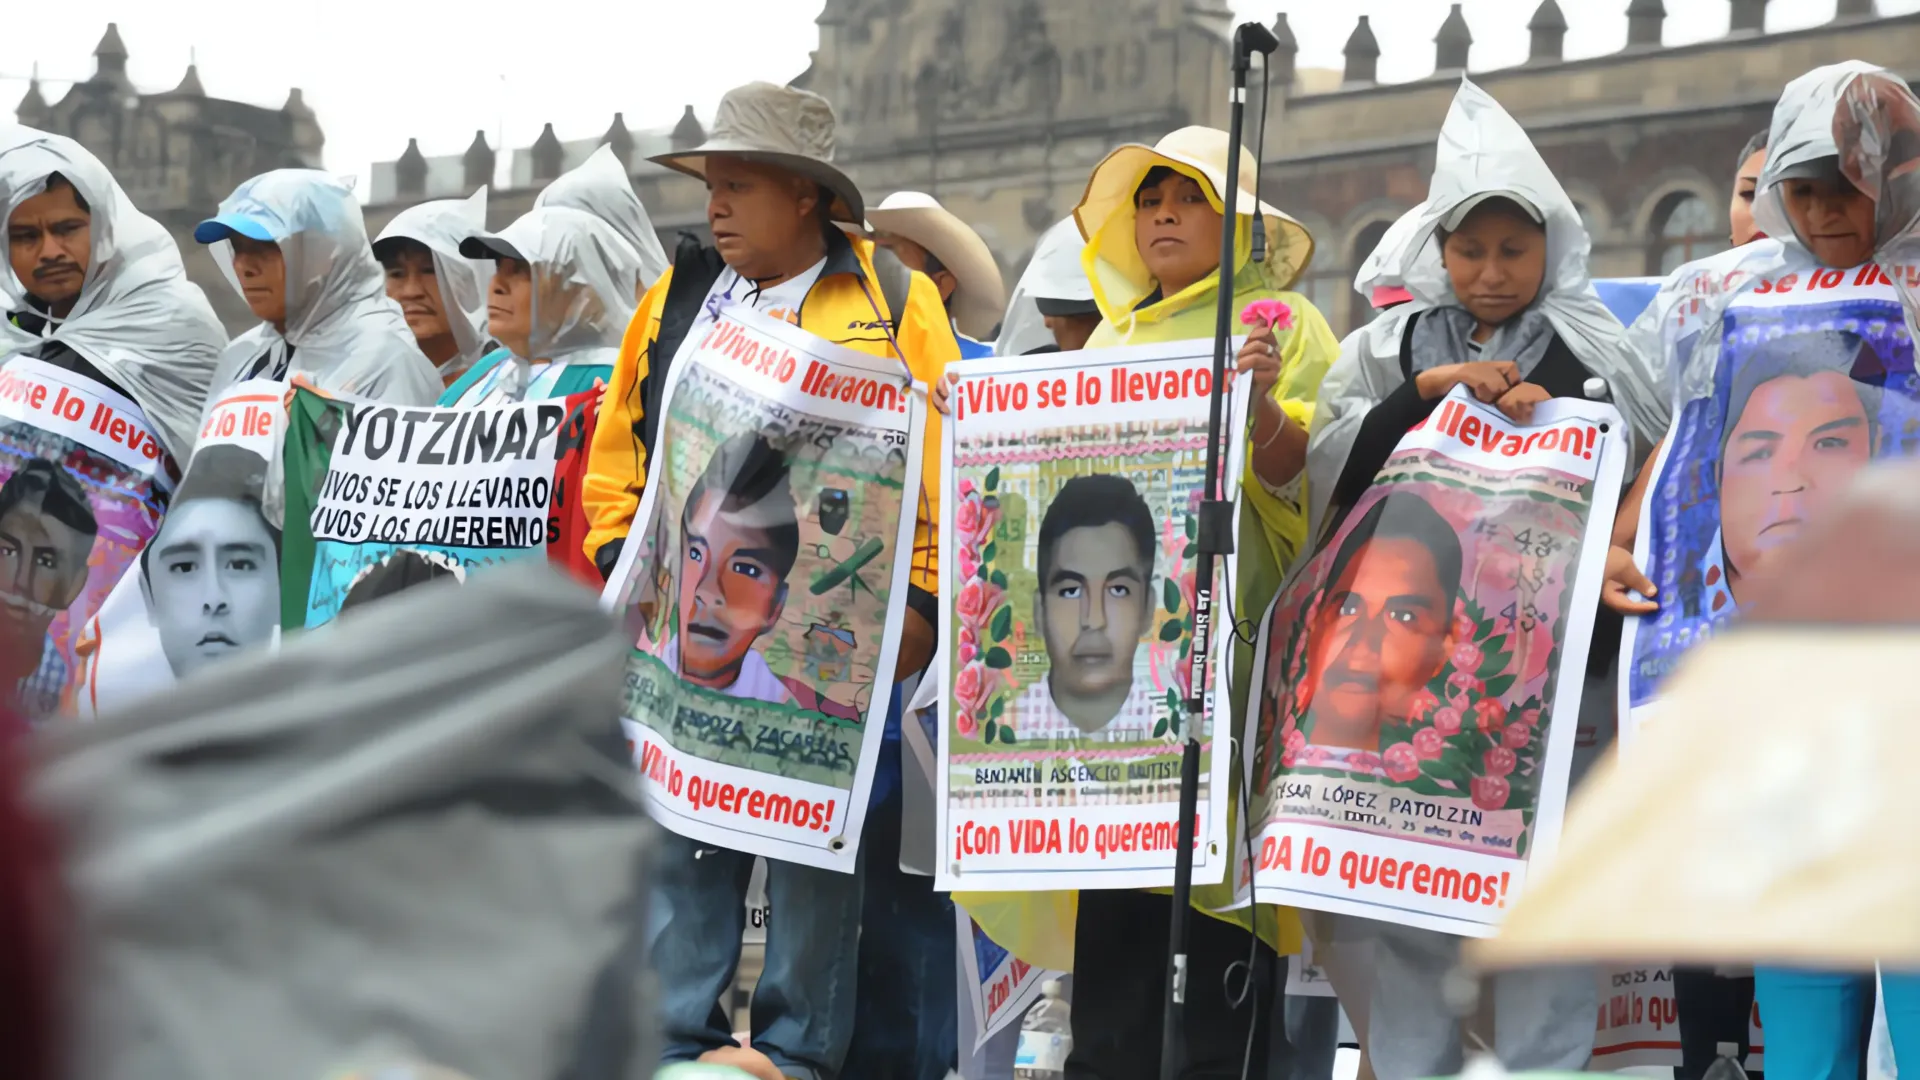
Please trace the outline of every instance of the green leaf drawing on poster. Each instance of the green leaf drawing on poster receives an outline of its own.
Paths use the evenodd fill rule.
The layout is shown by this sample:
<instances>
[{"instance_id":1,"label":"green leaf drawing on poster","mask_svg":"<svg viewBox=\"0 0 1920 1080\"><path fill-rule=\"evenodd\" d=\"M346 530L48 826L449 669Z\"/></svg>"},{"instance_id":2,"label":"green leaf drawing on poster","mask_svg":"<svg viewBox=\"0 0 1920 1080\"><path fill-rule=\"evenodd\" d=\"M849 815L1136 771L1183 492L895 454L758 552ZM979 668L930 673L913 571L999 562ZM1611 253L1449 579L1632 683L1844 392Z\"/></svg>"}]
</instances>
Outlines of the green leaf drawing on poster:
<instances>
[{"instance_id":1,"label":"green leaf drawing on poster","mask_svg":"<svg viewBox=\"0 0 1920 1080\"><path fill-rule=\"evenodd\" d=\"M1156 723L1152 733L1152 737L1157 739L1162 737L1167 733L1169 725L1169 717L1163 715Z\"/></svg>"},{"instance_id":2,"label":"green leaf drawing on poster","mask_svg":"<svg viewBox=\"0 0 1920 1080\"><path fill-rule=\"evenodd\" d=\"M991 493L997 490L1000 478L1000 470L998 466L994 466L987 474L984 481L984 487L987 493Z\"/></svg>"},{"instance_id":3,"label":"green leaf drawing on poster","mask_svg":"<svg viewBox=\"0 0 1920 1080\"><path fill-rule=\"evenodd\" d=\"M993 669L1006 669L1011 667L1012 661L1010 654L1004 647L995 646L986 652L985 661L986 666Z\"/></svg>"},{"instance_id":4,"label":"green leaf drawing on poster","mask_svg":"<svg viewBox=\"0 0 1920 1080\"><path fill-rule=\"evenodd\" d=\"M1181 709L1182 705L1176 690L1170 687L1165 691L1165 701L1169 709L1177 713Z\"/></svg>"},{"instance_id":5,"label":"green leaf drawing on poster","mask_svg":"<svg viewBox=\"0 0 1920 1080\"><path fill-rule=\"evenodd\" d=\"M1004 744L1013 745L1016 741L1014 733L1009 726L1002 725L1000 729L1000 741Z\"/></svg>"},{"instance_id":6,"label":"green leaf drawing on poster","mask_svg":"<svg viewBox=\"0 0 1920 1080\"><path fill-rule=\"evenodd\" d=\"M990 708L990 717L997 721L1003 714L1006 702L1004 697L996 697L993 701Z\"/></svg>"},{"instance_id":7,"label":"green leaf drawing on poster","mask_svg":"<svg viewBox=\"0 0 1920 1080\"><path fill-rule=\"evenodd\" d=\"M1522 857L1526 855L1528 844L1528 835L1522 835L1519 839L1516 848L1516 855Z\"/></svg>"},{"instance_id":8,"label":"green leaf drawing on poster","mask_svg":"<svg viewBox=\"0 0 1920 1080\"><path fill-rule=\"evenodd\" d=\"M1497 700L1505 695L1510 689L1515 680L1515 675L1510 673L1498 676L1487 681L1484 691L1487 697Z\"/></svg>"},{"instance_id":9,"label":"green leaf drawing on poster","mask_svg":"<svg viewBox=\"0 0 1920 1080\"><path fill-rule=\"evenodd\" d=\"M1177 711L1170 715L1170 729L1174 735L1178 736L1181 732L1184 711Z\"/></svg>"},{"instance_id":10,"label":"green leaf drawing on poster","mask_svg":"<svg viewBox=\"0 0 1920 1080\"><path fill-rule=\"evenodd\" d=\"M984 740L988 745L995 741L998 729L997 723L993 720L989 720L984 729Z\"/></svg>"},{"instance_id":11,"label":"green leaf drawing on poster","mask_svg":"<svg viewBox=\"0 0 1920 1080\"><path fill-rule=\"evenodd\" d=\"M1160 641L1169 643L1180 639L1185 630L1178 620L1169 620L1162 624L1159 633Z\"/></svg>"},{"instance_id":12,"label":"green leaf drawing on poster","mask_svg":"<svg viewBox=\"0 0 1920 1080\"><path fill-rule=\"evenodd\" d=\"M1187 514L1184 518L1184 531L1186 536L1189 540L1193 540L1197 539L1197 520L1195 516L1191 514Z\"/></svg>"},{"instance_id":13,"label":"green leaf drawing on poster","mask_svg":"<svg viewBox=\"0 0 1920 1080\"><path fill-rule=\"evenodd\" d=\"M996 613L991 620L989 628L993 641L998 642L1003 641L1010 635L1012 611L1011 606L1003 606Z\"/></svg>"},{"instance_id":14,"label":"green leaf drawing on poster","mask_svg":"<svg viewBox=\"0 0 1920 1080\"><path fill-rule=\"evenodd\" d=\"M1008 579L1006 574L1002 571L998 570L994 570L989 579L992 585L1003 590L1008 589Z\"/></svg>"},{"instance_id":15,"label":"green leaf drawing on poster","mask_svg":"<svg viewBox=\"0 0 1920 1080\"><path fill-rule=\"evenodd\" d=\"M1181 593L1177 584L1172 578L1166 578L1163 583L1163 599L1165 610L1170 614L1176 614L1180 611Z\"/></svg>"},{"instance_id":16,"label":"green leaf drawing on poster","mask_svg":"<svg viewBox=\"0 0 1920 1080\"><path fill-rule=\"evenodd\" d=\"M1495 620L1492 616L1482 620L1478 623L1475 635L1476 639L1483 639L1487 637L1492 633L1495 626Z\"/></svg>"},{"instance_id":17,"label":"green leaf drawing on poster","mask_svg":"<svg viewBox=\"0 0 1920 1080\"><path fill-rule=\"evenodd\" d=\"M981 559L985 562L990 563L994 561L997 555L997 542L990 541L984 548L981 553Z\"/></svg>"}]
</instances>

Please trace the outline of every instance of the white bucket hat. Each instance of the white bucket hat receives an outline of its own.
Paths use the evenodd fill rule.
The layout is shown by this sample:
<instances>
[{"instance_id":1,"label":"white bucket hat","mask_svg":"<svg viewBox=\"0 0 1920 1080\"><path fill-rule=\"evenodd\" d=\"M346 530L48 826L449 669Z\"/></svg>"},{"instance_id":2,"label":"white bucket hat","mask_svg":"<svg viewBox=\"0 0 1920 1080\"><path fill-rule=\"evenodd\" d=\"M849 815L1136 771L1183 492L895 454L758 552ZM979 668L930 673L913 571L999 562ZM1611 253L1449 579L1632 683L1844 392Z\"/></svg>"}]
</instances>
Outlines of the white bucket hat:
<instances>
[{"instance_id":1,"label":"white bucket hat","mask_svg":"<svg viewBox=\"0 0 1920 1080\"><path fill-rule=\"evenodd\" d=\"M902 237L926 249L953 273L958 283L950 307L961 332L980 341L991 336L1006 303L1006 290L999 267L987 245L971 227L945 208L931 195L904 190L888 196L880 205L867 212L872 229Z\"/></svg>"},{"instance_id":2,"label":"white bucket hat","mask_svg":"<svg viewBox=\"0 0 1920 1080\"><path fill-rule=\"evenodd\" d=\"M1114 149L1093 171L1085 193L1073 212L1083 237L1091 242L1115 213L1132 213L1136 191L1144 177L1154 166L1169 166L1184 172L1196 172L1207 179L1217 200L1226 189L1228 133L1202 126L1187 126L1165 136L1155 145L1127 144ZM1251 216L1257 203L1263 217L1267 239L1266 263L1279 288L1289 288L1310 262L1314 244L1309 232L1298 221L1257 197L1252 187L1256 169L1253 153L1243 146L1240 151L1239 187L1236 209L1238 216Z\"/></svg>"},{"instance_id":3,"label":"white bucket hat","mask_svg":"<svg viewBox=\"0 0 1920 1080\"><path fill-rule=\"evenodd\" d=\"M856 184L833 164L836 117L826 98L804 90L757 81L727 92L719 105L709 137L698 147L650 157L652 162L704 179L708 155L731 155L788 169L822 184L836 196L831 217L857 225L864 220L864 202Z\"/></svg>"}]
</instances>

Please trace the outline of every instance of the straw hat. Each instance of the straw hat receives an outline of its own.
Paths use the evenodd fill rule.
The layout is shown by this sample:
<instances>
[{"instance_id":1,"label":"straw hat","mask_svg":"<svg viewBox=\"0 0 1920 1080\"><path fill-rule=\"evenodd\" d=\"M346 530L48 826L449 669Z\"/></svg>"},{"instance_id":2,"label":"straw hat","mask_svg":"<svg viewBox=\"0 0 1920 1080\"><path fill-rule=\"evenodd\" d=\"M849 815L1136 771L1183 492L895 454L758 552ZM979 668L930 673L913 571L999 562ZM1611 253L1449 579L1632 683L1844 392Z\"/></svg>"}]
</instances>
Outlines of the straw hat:
<instances>
[{"instance_id":1,"label":"straw hat","mask_svg":"<svg viewBox=\"0 0 1920 1080\"><path fill-rule=\"evenodd\" d=\"M988 247L976 232L931 196L921 192L903 191L888 196L880 205L867 212L872 229L902 237L926 249L953 273L958 283L950 307L961 332L981 341L991 336L1006 303L1006 291L1000 270Z\"/></svg>"},{"instance_id":2,"label":"straw hat","mask_svg":"<svg viewBox=\"0 0 1920 1080\"><path fill-rule=\"evenodd\" d=\"M704 179L708 155L724 154L776 165L812 179L828 188L836 197L832 210L833 219L858 224L864 219L863 199L854 181L833 165L836 119L828 100L811 92L764 82L753 82L727 92L719 106L708 139L698 147L650 157L652 162Z\"/></svg>"},{"instance_id":3,"label":"straw hat","mask_svg":"<svg viewBox=\"0 0 1920 1080\"><path fill-rule=\"evenodd\" d=\"M1159 165L1206 177L1216 199L1226 190L1228 133L1212 128L1188 125L1165 136L1156 145L1126 144L1114 150L1095 168L1074 215L1083 237L1090 241L1115 214L1133 212L1135 192L1148 171ZM1256 202L1264 219L1267 237L1266 263L1280 289L1289 287L1309 265L1314 242L1302 224L1266 202L1258 200L1251 185L1255 174L1255 158L1244 145L1240 151L1239 190L1235 211L1244 217L1252 214Z\"/></svg>"}]
</instances>

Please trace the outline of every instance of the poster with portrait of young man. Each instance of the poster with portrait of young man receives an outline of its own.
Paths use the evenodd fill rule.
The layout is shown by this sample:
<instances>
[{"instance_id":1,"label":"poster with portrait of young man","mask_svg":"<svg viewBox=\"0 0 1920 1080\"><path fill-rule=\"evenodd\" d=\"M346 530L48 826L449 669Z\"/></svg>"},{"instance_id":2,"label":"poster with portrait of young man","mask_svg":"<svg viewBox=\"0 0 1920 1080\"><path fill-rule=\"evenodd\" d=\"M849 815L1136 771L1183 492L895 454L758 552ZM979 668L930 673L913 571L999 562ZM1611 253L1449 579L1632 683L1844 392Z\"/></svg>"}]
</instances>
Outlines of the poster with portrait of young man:
<instances>
[{"instance_id":1,"label":"poster with portrait of young man","mask_svg":"<svg viewBox=\"0 0 1920 1080\"><path fill-rule=\"evenodd\" d=\"M1212 342L1203 340L970 362L957 374L943 462L943 639L948 666L938 770L938 888L986 891L1166 886L1172 882L1198 568L1197 513L1203 496L1212 384ZM1212 711L1213 688L1225 686L1227 634L1215 638L1204 719L1195 882L1219 882L1223 873L1228 754ZM1225 432L1242 432L1245 392L1231 396ZM1221 448L1226 477L1238 477L1241 436ZM1215 597L1224 597L1225 560L1216 569Z\"/></svg>"},{"instance_id":2,"label":"poster with portrait of young man","mask_svg":"<svg viewBox=\"0 0 1920 1080\"><path fill-rule=\"evenodd\" d=\"M1611 405L1561 397L1544 402L1520 425L1458 388L1403 437L1379 474L1278 594L1261 625L1251 705L1255 899L1474 936L1491 935L1525 884L1530 862L1551 856L1564 806L1587 656L1627 450L1620 418Z\"/></svg>"},{"instance_id":3,"label":"poster with portrait of young man","mask_svg":"<svg viewBox=\"0 0 1920 1080\"><path fill-rule=\"evenodd\" d=\"M625 621L632 639L622 717L652 817L666 827L700 843L852 873L889 702L911 567L926 392L901 362L854 352L746 308L732 307L675 358L641 506L602 600Z\"/></svg>"}]
</instances>

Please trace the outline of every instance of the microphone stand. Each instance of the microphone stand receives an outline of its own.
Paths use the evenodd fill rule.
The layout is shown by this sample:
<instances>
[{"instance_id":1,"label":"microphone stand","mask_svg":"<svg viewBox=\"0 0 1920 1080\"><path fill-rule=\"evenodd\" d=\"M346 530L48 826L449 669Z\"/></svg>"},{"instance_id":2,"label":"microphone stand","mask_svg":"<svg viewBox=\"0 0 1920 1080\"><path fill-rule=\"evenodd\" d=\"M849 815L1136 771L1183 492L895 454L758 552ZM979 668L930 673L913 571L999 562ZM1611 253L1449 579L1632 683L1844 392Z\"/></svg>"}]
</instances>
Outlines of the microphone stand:
<instances>
[{"instance_id":1,"label":"microphone stand","mask_svg":"<svg viewBox=\"0 0 1920 1080\"><path fill-rule=\"evenodd\" d=\"M1182 762L1175 871L1168 943L1167 998L1164 1006L1160 1080L1177 1080L1185 1043L1180 1036L1180 1017L1186 1001L1187 952L1200 764L1200 733L1204 720L1214 634L1214 587L1216 560L1234 552L1232 504L1221 498L1220 478L1228 347L1232 337L1234 263L1238 193L1247 81L1252 53L1272 54L1279 42L1268 28L1251 22L1238 25L1233 36L1232 87L1225 191L1220 193L1223 209L1204 495L1197 521L1197 570Z\"/></svg>"}]
</instances>

